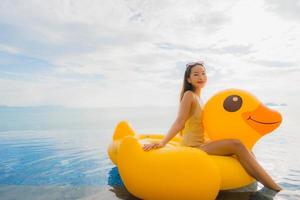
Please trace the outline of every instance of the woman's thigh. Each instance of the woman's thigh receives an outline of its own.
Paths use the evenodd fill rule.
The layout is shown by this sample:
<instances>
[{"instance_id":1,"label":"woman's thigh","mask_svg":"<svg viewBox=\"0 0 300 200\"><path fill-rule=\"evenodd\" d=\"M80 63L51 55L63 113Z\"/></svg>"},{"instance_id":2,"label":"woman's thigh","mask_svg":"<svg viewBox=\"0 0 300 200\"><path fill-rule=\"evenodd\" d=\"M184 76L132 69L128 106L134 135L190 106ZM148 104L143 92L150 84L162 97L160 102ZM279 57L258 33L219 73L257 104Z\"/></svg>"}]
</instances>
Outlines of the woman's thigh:
<instances>
[{"instance_id":1,"label":"woman's thigh","mask_svg":"<svg viewBox=\"0 0 300 200\"><path fill-rule=\"evenodd\" d=\"M237 147L239 145L241 145L241 143L239 140L235 139L224 139L220 140L217 140L209 142L197 147L198 148L202 150L211 155L221 155L225 156L234 155Z\"/></svg>"}]
</instances>

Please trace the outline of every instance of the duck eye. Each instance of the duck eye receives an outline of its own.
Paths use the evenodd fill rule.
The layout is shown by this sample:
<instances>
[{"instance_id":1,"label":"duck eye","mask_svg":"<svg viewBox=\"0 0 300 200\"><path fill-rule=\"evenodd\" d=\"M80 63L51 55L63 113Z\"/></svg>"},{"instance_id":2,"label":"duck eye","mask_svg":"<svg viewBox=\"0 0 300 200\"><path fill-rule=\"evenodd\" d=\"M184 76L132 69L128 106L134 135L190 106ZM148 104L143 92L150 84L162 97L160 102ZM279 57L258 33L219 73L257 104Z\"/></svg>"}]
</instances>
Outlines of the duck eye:
<instances>
[{"instance_id":1,"label":"duck eye","mask_svg":"<svg viewBox=\"0 0 300 200\"><path fill-rule=\"evenodd\" d=\"M237 95L232 95L230 96L229 96L224 100L223 105L224 109L229 112L234 112L238 110L239 110L242 105L243 102L241 97Z\"/></svg>"}]
</instances>

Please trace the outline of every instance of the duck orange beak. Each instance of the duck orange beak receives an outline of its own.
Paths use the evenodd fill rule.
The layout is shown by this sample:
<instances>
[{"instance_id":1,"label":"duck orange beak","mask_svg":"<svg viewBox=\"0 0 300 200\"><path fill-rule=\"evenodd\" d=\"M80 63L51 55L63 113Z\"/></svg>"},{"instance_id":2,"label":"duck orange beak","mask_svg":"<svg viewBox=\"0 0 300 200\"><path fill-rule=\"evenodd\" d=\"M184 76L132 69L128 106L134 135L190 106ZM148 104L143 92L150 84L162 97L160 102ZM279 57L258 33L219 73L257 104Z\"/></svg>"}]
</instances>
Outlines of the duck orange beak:
<instances>
[{"instance_id":1,"label":"duck orange beak","mask_svg":"<svg viewBox=\"0 0 300 200\"><path fill-rule=\"evenodd\" d=\"M278 127L281 123L282 121L282 117L280 113L276 111L269 108L262 104L260 104L258 108L256 110L249 112L242 113L242 116L246 123L263 136L264 135L272 131Z\"/></svg>"}]
</instances>

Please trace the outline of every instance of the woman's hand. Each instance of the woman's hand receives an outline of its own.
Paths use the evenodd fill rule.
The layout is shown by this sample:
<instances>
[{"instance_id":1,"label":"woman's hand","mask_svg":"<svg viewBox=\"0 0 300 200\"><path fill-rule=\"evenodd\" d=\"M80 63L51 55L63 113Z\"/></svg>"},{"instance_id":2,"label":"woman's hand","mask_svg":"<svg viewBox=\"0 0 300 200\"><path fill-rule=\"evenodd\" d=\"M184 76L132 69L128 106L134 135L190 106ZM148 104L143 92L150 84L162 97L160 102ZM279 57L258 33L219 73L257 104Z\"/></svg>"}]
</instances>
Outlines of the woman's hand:
<instances>
[{"instance_id":1,"label":"woman's hand","mask_svg":"<svg viewBox=\"0 0 300 200\"><path fill-rule=\"evenodd\" d=\"M154 142L156 143L145 144L143 145L143 149L144 151L148 151L154 148L157 149L155 148L160 148L165 146L165 144L161 142Z\"/></svg>"}]
</instances>

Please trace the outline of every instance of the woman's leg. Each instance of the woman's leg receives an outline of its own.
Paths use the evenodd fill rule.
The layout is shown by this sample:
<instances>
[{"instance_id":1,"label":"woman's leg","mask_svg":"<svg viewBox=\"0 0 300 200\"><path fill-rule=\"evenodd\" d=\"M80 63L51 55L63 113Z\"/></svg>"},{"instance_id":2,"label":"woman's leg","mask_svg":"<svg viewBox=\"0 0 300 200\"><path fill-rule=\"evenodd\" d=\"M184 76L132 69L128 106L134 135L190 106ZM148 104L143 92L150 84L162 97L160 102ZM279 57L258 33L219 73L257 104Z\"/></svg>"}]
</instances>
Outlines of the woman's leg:
<instances>
[{"instance_id":1,"label":"woman's leg","mask_svg":"<svg viewBox=\"0 0 300 200\"><path fill-rule=\"evenodd\" d=\"M281 190L280 186L277 185L267 173L259 164L254 157L249 151L239 140L235 139L225 139L223 140L219 140L210 142L199 147L202 150L209 154L214 155L236 155L238 159L247 172L257 180L263 184L265 186L277 191Z\"/></svg>"}]
</instances>

